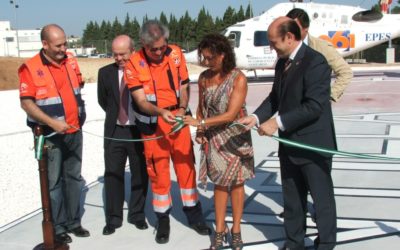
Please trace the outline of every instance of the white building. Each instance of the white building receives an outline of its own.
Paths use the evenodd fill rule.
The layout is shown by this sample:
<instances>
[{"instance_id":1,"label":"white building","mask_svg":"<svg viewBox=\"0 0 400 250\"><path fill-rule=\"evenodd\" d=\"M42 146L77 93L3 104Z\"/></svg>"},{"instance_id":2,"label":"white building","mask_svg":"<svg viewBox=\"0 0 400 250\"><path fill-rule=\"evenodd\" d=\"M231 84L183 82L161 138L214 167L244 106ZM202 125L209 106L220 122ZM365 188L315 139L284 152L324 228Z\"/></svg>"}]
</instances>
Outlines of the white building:
<instances>
[{"instance_id":1,"label":"white building","mask_svg":"<svg viewBox=\"0 0 400 250\"><path fill-rule=\"evenodd\" d=\"M10 21L0 21L0 56L7 57L18 57L18 47L19 49L19 57L31 57L38 53L42 47L40 36L41 29L29 30L12 30L11 27ZM95 47L84 48L80 47L72 47L67 50L78 56L88 56L92 54L96 51ZM69 44L76 44L80 38L75 37L71 37L67 39ZM17 38L17 32L18 34L18 41Z\"/></svg>"},{"instance_id":2,"label":"white building","mask_svg":"<svg viewBox=\"0 0 400 250\"><path fill-rule=\"evenodd\" d=\"M31 57L38 53L42 46L40 38L40 29L32 30L12 30L11 28L10 21L0 21L0 56L5 56L18 57L18 53L20 57ZM18 39L16 38L18 33Z\"/></svg>"}]
</instances>

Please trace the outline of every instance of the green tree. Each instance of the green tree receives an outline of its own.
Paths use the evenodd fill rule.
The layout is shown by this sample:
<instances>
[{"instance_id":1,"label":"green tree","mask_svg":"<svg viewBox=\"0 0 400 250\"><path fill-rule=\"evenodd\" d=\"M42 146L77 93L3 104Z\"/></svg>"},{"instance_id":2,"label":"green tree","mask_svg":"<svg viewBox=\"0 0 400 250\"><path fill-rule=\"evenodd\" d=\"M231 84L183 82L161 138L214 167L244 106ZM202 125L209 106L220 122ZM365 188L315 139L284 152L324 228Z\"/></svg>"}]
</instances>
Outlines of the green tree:
<instances>
[{"instance_id":1,"label":"green tree","mask_svg":"<svg viewBox=\"0 0 400 250\"><path fill-rule=\"evenodd\" d=\"M213 31L214 31L214 24L212 16L207 12L206 11L204 6L203 6L198 15L196 27L196 42L199 42L204 36L205 35Z\"/></svg>"},{"instance_id":2,"label":"green tree","mask_svg":"<svg viewBox=\"0 0 400 250\"><path fill-rule=\"evenodd\" d=\"M117 17L116 16L112 25L112 29L111 32L112 30L111 34L112 32L112 37L110 37L111 39L119 35L123 34L123 28Z\"/></svg>"},{"instance_id":3,"label":"green tree","mask_svg":"<svg viewBox=\"0 0 400 250\"><path fill-rule=\"evenodd\" d=\"M97 40L97 41L101 39L101 34L99 26L97 22L94 22L90 21L83 33L82 41L84 47L96 47L95 41Z\"/></svg>"},{"instance_id":4,"label":"green tree","mask_svg":"<svg viewBox=\"0 0 400 250\"><path fill-rule=\"evenodd\" d=\"M159 21L166 26L168 26L168 21L166 16L163 11L162 11L160 15Z\"/></svg>"},{"instance_id":5,"label":"green tree","mask_svg":"<svg viewBox=\"0 0 400 250\"><path fill-rule=\"evenodd\" d=\"M186 49L186 50L190 50L192 49L196 46L195 44L196 36L195 34L196 22L192 20L188 12L189 11L186 11L184 16L182 16L179 20L178 25L179 29L181 32L179 39L182 43L182 47Z\"/></svg>"},{"instance_id":6,"label":"green tree","mask_svg":"<svg viewBox=\"0 0 400 250\"><path fill-rule=\"evenodd\" d=\"M223 19L224 28L225 28L235 23L236 23L236 21L235 10L231 7L229 6L226 10L224 14Z\"/></svg>"},{"instance_id":7,"label":"green tree","mask_svg":"<svg viewBox=\"0 0 400 250\"><path fill-rule=\"evenodd\" d=\"M143 16L142 24L148 21L149 19L146 13L144 17Z\"/></svg>"},{"instance_id":8,"label":"green tree","mask_svg":"<svg viewBox=\"0 0 400 250\"><path fill-rule=\"evenodd\" d=\"M245 16L244 11L242 5L241 5L238 12L237 11L236 17L236 21L239 22L243 21L247 19Z\"/></svg>"},{"instance_id":9,"label":"green tree","mask_svg":"<svg viewBox=\"0 0 400 250\"><path fill-rule=\"evenodd\" d=\"M400 14L400 6L398 6L400 4L400 0L397 1L397 6L394 6L391 10L391 13L394 14ZM394 4L394 2L393 2L391 8Z\"/></svg>"},{"instance_id":10,"label":"green tree","mask_svg":"<svg viewBox=\"0 0 400 250\"><path fill-rule=\"evenodd\" d=\"M99 34L97 38L97 40L109 40L113 38L112 27L110 22L109 21L107 22L103 20L100 26Z\"/></svg>"},{"instance_id":11,"label":"green tree","mask_svg":"<svg viewBox=\"0 0 400 250\"><path fill-rule=\"evenodd\" d=\"M224 27L225 29L224 23L222 19L218 17L216 17L215 22L215 26L214 24L215 30L215 31L219 32L223 31Z\"/></svg>"},{"instance_id":12,"label":"green tree","mask_svg":"<svg viewBox=\"0 0 400 250\"><path fill-rule=\"evenodd\" d=\"M134 38L135 43L135 47L137 48L140 47L139 36L140 29L140 25L136 18L137 17L135 17L132 23L132 33L130 35L133 40Z\"/></svg>"},{"instance_id":13,"label":"green tree","mask_svg":"<svg viewBox=\"0 0 400 250\"><path fill-rule=\"evenodd\" d=\"M179 39L179 25L177 20L174 15L170 14L169 23L168 28L169 26L170 34L169 40L175 43L180 42Z\"/></svg>"},{"instance_id":14,"label":"green tree","mask_svg":"<svg viewBox=\"0 0 400 250\"><path fill-rule=\"evenodd\" d=\"M84 43L90 40L93 40L95 36L97 31L95 27L95 23L92 21L90 21L86 26L86 27L83 32L83 36L82 39L83 43Z\"/></svg>"},{"instance_id":15,"label":"green tree","mask_svg":"<svg viewBox=\"0 0 400 250\"><path fill-rule=\"evenodd\" d=\"M132 37L133 24L130 19L129 15L127 12L124 23L122 27L122 33L127 35L131 37Z\"/></svg>"},{"instance_id":16,"label":"green tree","mask_svg":"<svg viewBox=\"0 0 400 250\"><path fill-rule=\"evenodd\" d=\"M249 3L246 9L245 18L248 19L252 17L253 17L253 13L252 8L250 4L251 3Z\"/></svg>"}]
</instances>

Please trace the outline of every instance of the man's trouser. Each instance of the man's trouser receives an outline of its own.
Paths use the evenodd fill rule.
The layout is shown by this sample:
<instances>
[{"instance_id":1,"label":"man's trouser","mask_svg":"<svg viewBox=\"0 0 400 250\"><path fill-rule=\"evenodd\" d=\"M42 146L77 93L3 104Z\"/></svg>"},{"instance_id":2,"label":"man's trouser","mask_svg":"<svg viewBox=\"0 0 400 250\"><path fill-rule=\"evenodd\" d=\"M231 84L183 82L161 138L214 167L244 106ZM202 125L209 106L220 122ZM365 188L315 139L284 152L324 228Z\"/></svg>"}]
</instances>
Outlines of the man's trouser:
<instances>
[{"instance_id":1,"label":"man's trouser","mask_svg":"<svg viewBox=\"0 0 400 250\"><path fill-rule=\"evenodd\" d=\"M47 151L48 157L48 172L49 188L51 203L52 216L54 225L55 233L59 234L78 227L81 225L80 209L81 205L80 200L84 181L81 175L82 151L82 132L80 131L70 134L57 134L51 137L47 138L45 143L48 147Z\"/></svg>"},{"instance_id":2,"label":"man's trouser","mask_svg":"<svg viewBox=\"0 0 400 250\"><path fill-rule=\"evenodd\" d=\"M307 195L309 190L313 199L316 212L316 221L318 232L318 236L315 242L315 249L320 250L330 250L335 247L337 226L336 221L336 208L332 178L331 179L332 159L316 156L312 161L300 164L292 162L287 156L281 153L280 156L282 187L284 206L284 225L287 238L286 247L293 249L304 249L304 240L306 229Z\"/></svg>"},{"instance_id":3,"label":"man's trouser","mask_svg":"<svg viewBox=\"0 0 400 250\"><path fill-rule=\"evenodd\" d=\"M161 139L144 142L145 153L147 169L151 184L153 195L153 208L158 218L169 215L170 210L172 207L172 200L170 192L171 185L170 166L170 159L172 159L174 169L180 189L181 198L183 205L183 209L188 219L189 224L193 224L204 221L201 209L201 205L198 201L198 195L196 187L196 174L194 164L193 144L192 143L189 127L185 126L180 130ZM171 130L172 126L159 117L158 124L155 134L148 136L142 135L143 138L149 138L168 134Z\"/></svg>"},{"instance_id":4,"label":"man's trouser","mask_svg":"<svg viewBox=\"0 0 400 250\"><path fill-rule=\"evenodd\" d=\"M131 142L110 140L105 142L104 154L105 168L104 179L105 207L106 223L115 227L121 227L123 220L123 209L125 198L125 170L127 157L129 159L130 177L130 187L129 185L130 194L128 202L128 222L133 223L145 219L145 215L144 210L148 186L148 179L143 152L143 144L138 142ZM119 139L140 139L140 134L135 126L121 126L117 125L114 130L112 137Z\"/></svg>"}]
</instances>

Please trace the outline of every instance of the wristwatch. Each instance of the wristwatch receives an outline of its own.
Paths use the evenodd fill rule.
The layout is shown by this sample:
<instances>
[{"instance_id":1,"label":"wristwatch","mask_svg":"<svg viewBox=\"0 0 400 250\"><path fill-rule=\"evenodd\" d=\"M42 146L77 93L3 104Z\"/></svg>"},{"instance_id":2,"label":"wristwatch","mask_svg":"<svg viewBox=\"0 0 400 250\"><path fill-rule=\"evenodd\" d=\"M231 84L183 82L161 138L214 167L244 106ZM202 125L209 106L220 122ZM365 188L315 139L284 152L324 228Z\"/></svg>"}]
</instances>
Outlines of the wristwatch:
<instances>
[{"instance_id":1,"label":"wristwatch","mask_svg":"<svg viewBox=\"0 0 400 250\"><path fill-rule=\"evenodd\" d=\"M203 118L200 122L200 126L204 128L205 126L205 121Z\"/></svg>"}]
</instances>

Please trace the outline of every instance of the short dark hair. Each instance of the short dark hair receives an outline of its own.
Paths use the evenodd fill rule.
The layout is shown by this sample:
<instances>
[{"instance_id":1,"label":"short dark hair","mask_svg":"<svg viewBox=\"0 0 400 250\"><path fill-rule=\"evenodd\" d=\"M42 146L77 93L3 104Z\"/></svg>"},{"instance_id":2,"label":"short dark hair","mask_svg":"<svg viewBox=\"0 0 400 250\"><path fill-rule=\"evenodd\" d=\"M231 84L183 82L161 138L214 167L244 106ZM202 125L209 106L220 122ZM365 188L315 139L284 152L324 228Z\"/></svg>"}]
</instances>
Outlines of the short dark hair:
<instances>
[{"instance_id":1,"label":"short dark hair","mask_svg":"<svg viewBox=\"0 0 400 250\"><path fill-rule=\"evenodd\" d=\"M301 40L301 33L299 25L292 19L288 19L290 20L286 20L283 22L277 27L279 36L282 38L289 32L293 34L294 34L296 40L299 41Z\"/></svg>"},{"instance_id":2,"label":"short dark hair","mask_svg":"<svg viewBox=\"0 0 400 250\"><path fill-rule=\"evenodd\" d=\"M205 35L198 46L198 52L199 62L201 59L201 51L208 48L213 55L217 54L218 55L224 54L224 58L222 62L222 70L224 73L228 73L236 67L236 60L234 51L228 39L224 36L220 34L216 33Z\"/></svg>"},{"instance_id":3,"label":"short dark hair","mask_svg":"<svg viewBox=\"0 0 400 250\"><path fill-rule=\"evenodd\" d=\"M302 9L298 8L294 8L288 12L286 16L291 18L293 19L297 19L302 27L305 28L309 28L310 24L310 20L308 15L307 12Z\"/></svg>"}]
</instances>

